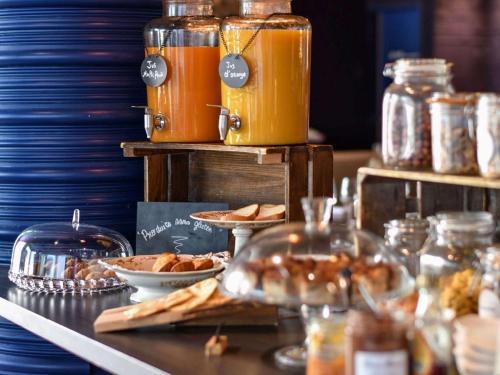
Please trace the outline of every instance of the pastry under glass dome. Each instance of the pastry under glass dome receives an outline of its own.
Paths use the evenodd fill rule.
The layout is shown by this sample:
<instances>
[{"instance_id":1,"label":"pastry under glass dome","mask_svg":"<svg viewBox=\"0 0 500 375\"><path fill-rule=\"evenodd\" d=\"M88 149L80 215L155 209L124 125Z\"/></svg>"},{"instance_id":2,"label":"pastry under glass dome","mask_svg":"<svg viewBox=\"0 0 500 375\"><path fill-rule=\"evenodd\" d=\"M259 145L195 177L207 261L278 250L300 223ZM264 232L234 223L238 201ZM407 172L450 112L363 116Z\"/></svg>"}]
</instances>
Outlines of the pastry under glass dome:
<instances>
[{"instance_id":1,"label":"pastry under glass dome","mask_svg":"<svg viewBox=\"0 0 500 375\"><path fill-rule=\"evenodd\" d=\"M306 222L281 225L263 231L253 237L232 261L224 274L221 287L223 292L236 298L270 304L299 308L303 322L307 327L326 311L339 317L349 308L366 302L383 303L411 293L414 288L414 280L408 272L386 248L382 239L368 232L356 229L349 223L345 225L339 224L331 225L330 221L334 200L330 198L303 198L302 203ZM276 351L273 356L281 366L299 368L305 366L307 354L307 339L304 344L287 346Z\"/></svg>"},{"instance_id":2,"label":"pastry under glass dome","mask_svg":"<svg viewBox=\"0 0 500 375\"><path fill-rule=\"evenodd\" d=\"M72 222L58 222L35 225L28 228L21 233L14 243L9 274L9 279L19 287L34 292L59 293L86 293L102 291L107 291L124 287L125 283L116 276L113 271L108 271L98 264L98 260L104 258L131 256L133 252L130 244L122 235L115 231L106 228L79 223L79 210L75 210Z\"/></svg>"},{"instance_id":3,"label":"pastry under glass dome","mask_svg":"<svg viewBox=\"0 0 500 375\"><path fill-rule=\"evenodd\" d=\"M382 239L368 232L341 225L336 226L296 223L279 226L263 231L254 237L233 261L227 269L222 285L225 292L239 298L270 304L291 306L310 305L328 305L344 310L362 301L361 292L366 292L376 301L386 301L404 296L412 292L414 287L414 280L408 272L386 248Z\"/></svg>"}]
</instances>

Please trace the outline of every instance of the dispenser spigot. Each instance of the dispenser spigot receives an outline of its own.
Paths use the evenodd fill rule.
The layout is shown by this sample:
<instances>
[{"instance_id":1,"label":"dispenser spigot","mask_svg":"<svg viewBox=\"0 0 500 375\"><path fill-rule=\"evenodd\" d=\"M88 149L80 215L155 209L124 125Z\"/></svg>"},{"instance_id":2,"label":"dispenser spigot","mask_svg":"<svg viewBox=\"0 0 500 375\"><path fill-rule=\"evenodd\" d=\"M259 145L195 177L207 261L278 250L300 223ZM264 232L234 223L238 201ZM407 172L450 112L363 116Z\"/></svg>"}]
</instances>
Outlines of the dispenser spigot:
<instances>
[{"instance_id":1,"label":"dispenser spigot","mask_svg":"<svg viewBox=\"0 0 500 375\"><path fill-rule=\"evenodd\" d=\"M212 107L220 108L221 110L219 117L218 126L219 128L220 140L224 141L226 137L229 130L236 132L241 129L241 119L238 115L230 114L230 110L226 107L219 105L213 105L207 104L207 106Z\"/></svg>"},{"instance_id":2,"label":"dispenser spigot","mask_svg":"<svg viewBox=\"0 0 500 375\"><path fill-rule=\"evenodd\" d=\"M146 106L131 106L134 108L144 109L144 126L146 134L148 139L150 139L152 135L154 129L161 130L165 127L166 123L165 117L163 115L159 114L154 115L152 109Z\"/></svg>"}]
</instances>

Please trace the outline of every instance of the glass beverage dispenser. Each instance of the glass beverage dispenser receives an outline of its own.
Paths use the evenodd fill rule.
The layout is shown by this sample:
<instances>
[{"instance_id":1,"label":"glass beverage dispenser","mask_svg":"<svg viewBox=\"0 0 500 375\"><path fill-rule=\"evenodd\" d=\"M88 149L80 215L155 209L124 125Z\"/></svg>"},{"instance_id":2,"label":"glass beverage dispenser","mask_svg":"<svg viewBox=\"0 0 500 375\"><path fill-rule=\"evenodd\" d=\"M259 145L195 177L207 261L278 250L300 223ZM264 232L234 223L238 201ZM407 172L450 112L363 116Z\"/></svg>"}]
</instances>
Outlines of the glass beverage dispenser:
<instances>
[{"instance_id":1,"label":"glass beverage dispenser","mask_svg":"<svg viewBox=\"0 0 500 375\"><path fill-rule=\"evenodd\" d=\"M144 32L146 57L141 66L141 76L147 86L147 106L145 110L145 127L147 135L153 142L211 142L219 140L218 133L213 124L217 122L218 110L206 104L220 104L220 81L217 71L219 60L218 38L219 28L219 20L212 15L212 0L163 0L163 17L151 21L145 28Z\"/></svg>"},{"instance_id":2,"label":"glass beverage dispenser","mask_svg":"<svg viewBox=\"0 0 500 375\"><path fill-rule=\"evenodd\" d=\"M229 17L222 22L220 37L220 59L219 72L222 82L222 109L219 121L220 138L227 144L234 145L261 145L302 144L307 142L309 119L311 40L311 25L307 19L291 14L291 0L241 0L240 17Z\"/></svg>"}]
</instances>

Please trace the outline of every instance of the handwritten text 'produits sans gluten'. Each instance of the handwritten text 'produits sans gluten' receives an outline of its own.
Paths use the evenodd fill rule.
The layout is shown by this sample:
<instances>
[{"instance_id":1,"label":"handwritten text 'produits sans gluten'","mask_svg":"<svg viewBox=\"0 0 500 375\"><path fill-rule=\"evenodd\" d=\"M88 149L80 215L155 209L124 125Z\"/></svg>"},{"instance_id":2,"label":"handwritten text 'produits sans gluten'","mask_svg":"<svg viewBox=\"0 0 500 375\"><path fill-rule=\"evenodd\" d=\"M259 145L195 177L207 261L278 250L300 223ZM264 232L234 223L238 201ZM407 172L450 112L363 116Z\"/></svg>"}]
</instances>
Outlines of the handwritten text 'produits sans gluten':
<instances>
[{"instance_id":1,"label":"handwritten text 'produits sans gluten'","mask_svg":"<svg viewBox=\"0 0 500 375\"><path fill-rule=\"evenodd\" d=\"M192 224L191 221L184 219L175 219L173 223L169 221L165 221L162 223L156 225L156 227L148 229L141 229L140 233L145 241L149 241L159 234L175 226L189 226L193 225L193 231L202 230L206 232L212 233L212 228L208 225L199 221L195 221Z\"/></svg>"}]
</instances>

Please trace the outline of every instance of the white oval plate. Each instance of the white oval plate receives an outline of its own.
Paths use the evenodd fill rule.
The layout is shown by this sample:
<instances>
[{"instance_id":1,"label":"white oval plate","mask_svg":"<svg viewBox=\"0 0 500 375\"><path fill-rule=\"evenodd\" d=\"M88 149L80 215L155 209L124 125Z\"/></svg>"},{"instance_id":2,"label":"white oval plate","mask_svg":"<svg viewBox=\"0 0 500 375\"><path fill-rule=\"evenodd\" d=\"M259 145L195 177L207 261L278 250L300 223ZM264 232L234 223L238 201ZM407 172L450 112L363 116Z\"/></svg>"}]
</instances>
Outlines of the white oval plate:
<instances>
[{"instance_id":1,"label":"white oval plate","mask_svg":"<svg viewBox=\"0 0 500 375\"><path fill-rule=\"evenodd\" d=\"M219 257L212 257L215 267L207 270L182 272L155 272L140 270L130 270L115 264L108 263L113 258L99 260L99 263L106 268L115 272L119 278L123 279L132 287L137 288L137 292L132 294L130 298L134 301L141 302L157 298L162 297L178 289L184 288L203 280L213 277L222 271L226 267ZM145 261L150 262L151 266L159 255L154 256L136 256L132 258L145 258ZM196 256L180 255L183 259L196 258Z\"/></svg>"},{"instance_id":2,"label":"white oval plate","mask_svg":"<svg viewBox=\"0 0 500 375\"><path fill-rule=\"evenodd\" d=\"M269 220L235 221L230 221L222 220L215 217L220 217L224 215L234 211L228 210L230 211L215 211L197 212L190 215L192 219L214 225L221 228L228 229L234 229L232 228L242 227L250 229L254 229L267 228L267 227L285 222L285 219L273 220Z\"/></svg>"}]
</instances>

